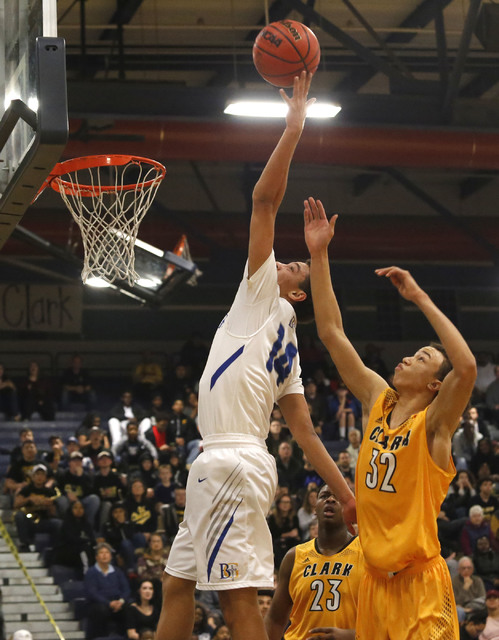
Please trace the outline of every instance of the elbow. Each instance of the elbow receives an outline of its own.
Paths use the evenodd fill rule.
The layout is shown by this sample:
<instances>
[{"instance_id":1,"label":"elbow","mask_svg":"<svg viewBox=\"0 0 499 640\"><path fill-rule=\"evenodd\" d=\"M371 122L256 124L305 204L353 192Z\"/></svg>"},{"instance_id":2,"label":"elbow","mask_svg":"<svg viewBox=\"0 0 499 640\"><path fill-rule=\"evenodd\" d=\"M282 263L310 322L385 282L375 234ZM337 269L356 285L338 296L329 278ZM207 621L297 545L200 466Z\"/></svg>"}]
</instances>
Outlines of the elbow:
<instances>
[{"instance_id":1,"label":"elbow","mask_svg":"<svg viewBox=\"0 0 499 640\"><path fill-rule=\"evenodd\" d=\"M274 203L274 199L273 194L268 193L263 189L259 189L257 184L253 193L252 199L253 211L256 212L265 212L271 210Z\"/></svg>"},{"instance_id":2,"label":"elbow","mask_svg":"<svg viewBox=\"0 0 499 640\"><path fill-rule=\"evenodd\" d=\"M334 337L334 332L333 328L330 323L325 324L321 323L317 323L317 330L318 336L325 346L332 342Z\"/></svg>"},{"instance_id":3,"label":"elbow","mask_svg":"<svg viewBox=\"0 0 499 640\"><path fill-rule=\"evenodd\" d=\"M329 323L326 326L320 327L318 323L317 329L319 338L321 341L330 352L340 342L345 335L341 327L337 327Z\"/></svg>"},{"instance_id":4,"label":"elbow","mask_svg":"<svg viewBox=\"0 0 499 640\"><path fill-rule=\"evenodd\" d=\"M474 385L477 375L477 367L476 362L474 357L469 357L464 362L459 364L458 366L454 366L454 370L457 376L463 380L466 380L469 384Z\"/></svg>"}]
</instances>

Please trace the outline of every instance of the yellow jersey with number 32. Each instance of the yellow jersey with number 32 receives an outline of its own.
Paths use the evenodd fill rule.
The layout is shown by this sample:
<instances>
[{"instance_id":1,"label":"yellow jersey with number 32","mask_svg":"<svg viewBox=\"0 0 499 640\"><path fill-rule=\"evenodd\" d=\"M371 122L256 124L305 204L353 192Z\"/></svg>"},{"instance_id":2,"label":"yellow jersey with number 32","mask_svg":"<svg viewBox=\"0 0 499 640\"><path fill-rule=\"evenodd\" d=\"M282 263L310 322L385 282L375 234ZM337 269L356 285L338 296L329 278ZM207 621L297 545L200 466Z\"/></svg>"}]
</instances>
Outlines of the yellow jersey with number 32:
<instances>
[{"instance_id":1,"label":"yellow jersey with number 32","mask_svg":"<svg viewBox=\"0 0 499 640\"><path fill-rule=\"evenodd\" d=\"M343 549L331 556L322 555L317 549L314 540L295 546L295 559L289 582L289 593L293 603L290 619L290 624L284 635L285 640L304 640L308 635L309 629L317 627L336 627L346 629L355 629L359 584L364 571L364 561L359 539L355 536Z\"/></svg>"},{"instance_id":2,"label":"yellow jersey with number 32","mask_svg":"<svg viewBox=\"0 0 499 640\"><path fill-rule=\"evenodd\" d=\"M451 456L447 469L443 470L432 459L427 445L426 426L426 416L428 408L411 416L402 424L392 430L387 419L399 398L395 390L388 388L381 393L371 411L360 449L356 472L356 498L359 535L367 564L380 571L397 572L412 564L421 562L439 555L440 551L436 520L450 483L456 472Z\"/></svg>"}]
</instances>

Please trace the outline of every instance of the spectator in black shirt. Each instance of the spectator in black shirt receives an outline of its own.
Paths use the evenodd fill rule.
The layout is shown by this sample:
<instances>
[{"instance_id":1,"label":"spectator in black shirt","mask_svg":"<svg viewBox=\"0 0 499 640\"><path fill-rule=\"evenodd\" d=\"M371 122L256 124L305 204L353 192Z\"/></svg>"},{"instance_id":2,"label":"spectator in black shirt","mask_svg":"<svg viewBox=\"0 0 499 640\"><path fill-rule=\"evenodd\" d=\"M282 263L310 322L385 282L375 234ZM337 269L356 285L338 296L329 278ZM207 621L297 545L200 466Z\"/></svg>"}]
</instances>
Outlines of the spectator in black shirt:
<instances>
[{"instance_id":1,"label":"spectator in black shirt","mask_svg":"<svg viewBox=\"0 0 499 640\"><path fill-rule=\"evenodd\" d=\"M55 416L55 407L53 402L51 385L49 381L41 375L39 366L37 362L32 361L29 366L27 377L20 383L18 390L19 404L22 417L23 420L29 420L33 413L37 412L43 420L54 420Z\"/></svg>"},{"instance_id":2,"label":"spectator in black shirt","mask_svg":"<svg viewBox=\"0 0 499 640\"><path fill-rule=\"evenodd\" d=\"M64 371L62 377L61 407L66 410L70 408L72 404L84 404L87 410L91 410L95 406L96 400L96 393L92 386L90 376L87 370L82 367L82 357L78 354L74 354L71 361L71 366Z\"/></svg>"},{"instance_id":3,"label":"spectator in black shirt","mask_svg":"<svg viewBox=\"0 0 499 640\"><path fill-rule=\"evenodd\" d=\"M14 509L18 510L14 517L20 542L19 551L24 552L29 551L29 545L34 542L35 533L49 533L54 537L59 530L61 525L60 519L56 517L55 499L59 496L59 491L53 487L46 487L48 473L47 466L39 464L32 469L31 481L19 491L14 500Z\"/></svg>"},{"instance_id":4,"label":"spectator in black shirt","mask_svg":"<svg viewBox=\"0 0 499 640\"><path fill-rule=\"evenodd\" d=\"M167 545L171 545L184 518L186 496L186 492L185 488L177 486L174 491L174 502L163 509L163 520Z\"/></svg>"},{"instance_id":5,"label":"spectator in black shirt","mask_svg":"<svg viewBox=\"0 0 499 640\"><path fill-rule=\"evenodd\" d=\"M10 466L7 472L4 484L5 490L13 494L28 484L31 478L31 473L36 465L43 463L43 461L39 455L34 441L30 440L25 440L22 445L20 458Z\"/></svg>"},{"instance_id":6,"label":"spectator in black shirt","mask_svg":"<svg viewBox=\"0 0 499 640\"><path fill-rule=\"evenodd\" d=\"M125 434L128 423L131 419L136 418L138 425L146 417L146 413L141 405L134 402L132 393L126 390L121 397L121 401L115 405L111 410L111 416L108 422L111 443L113 447L122 439ZM150 425L150 421L147 419L147 429Z\"/></svg>"},{"instance_id":7,"label":"spectator in black shirt","mask_svg":"<svg viewBox=\"0 0 499 640\"><path fill-rule=\"evenodd\" d=\"M488 536L484 535L476 540L476 548L473 557L473 561L475 568L475 573L483 580L486 591L493 589L499 589L499 552L492 549Z\"/></svg>"},{"instance_id":8,"label":"spectator in black shirt","mask_svg":"<svg viewBox=\"0 0 499 640\"><path fill-rule=\"evenodd\" d=\"M146 579L141 581L137 594L136 602L128 605L126 613L126 623L127 635L129 640L140 640L142 631L149 629L156 629L157 624L159 619L160 609L155 603L155 593L153 581Z\"/></svg>"},{"instance_id":9,"label":"spectator in black shirt","mask_svg":"<svg viewBox=\"0 0 499 640\"><path fill-rule=\"evenodd\" d=\"M285 486L289 487L290 493L295 495L303 485L303 464L293 457L293 452L291 444L284 441L279 446L278 451L278 455L276 463L279 484Z\"/></svg>"},{"instance_id":10,"label":"spectator in black shirt","mask_svg":"<svg viewBox=\"0 0 499 640\"><path fill-rule=\"evenodd\" d=\"M109 519L109 515L112 505L122 499L123 489L123 483L119 473L113 467L113 457L111 452L107 450L102 450L97 457L97 466L98 470L94 477L94 491L99 496L101 503L100 507L99 532L106 521Z\"/></svg>"},{"instance_id":11,"label":"spectator in black shirt","mask_svg":"<svg viewBox=\"0 0 499 640\"><path fill-rule=\"evenodd\" d=\"M132 525L134 530L134 534L137 534L137 540L142 535L142 547L146 546L151 533L157 530L157 515L154 506L154 502L146 497L146 487L142 479L137 477L133 477L130 483L128 495L125 501L125 506L127 510L127 516Z\"/></svg>"},{"instance_id":12,"label":"spectator in black shirt","mask_svg":"<svg viewBox=\"0 0 499 640\"><path fill-rule=\"evenodd\" d=\"M19 421L21 417L18 406L18 399L16 386L6 373L3 364L0 364L0 411L5 412L7 420L12 420Z\"/></svg>"},{"instance_id":13,"label":"spectator in black shirt","mask_svg":"<svg viewBox=\"0 0 499 640\"><path fill-rule=\"evenodd\" d=\"M138 473L143 481L147 489L146 494L148 498L154 498L154 489L158 482L158 476L154 464L154 459L150 452L143 452L139 459L139 468Z\"/></svg>"},{"instance_id":14,"label":"spectator in black shirt","mask_svg":"<svg viewBox=\"0 0 499 640\"><path fill-rule=\"evenodd\" d=\"M192 463L199 453L199 446L201 439L196 423L184 413L184 403L182 399L177 398L172 405L172 413L167 428L167 442L171 449L176 451L180 457L188 463Z\"/></svg>"},{"instance_id":15,"label":"spectator in black shirt","mask_svg":"<svg viewBox=\"0 0 499 640\"><path fill-rule=\"evenodd\" d=\"M142 536L138 540L134 540L134 528L127 518L127 513L126 508L123 502L116 502L111 507L109 517L102 529L102 536L109 545L120 555L124 562L127 573L131 574L135 572L136 559L135 548L138 548L143 541Z\"/></svg>"},{"instance_id":16,"label":"spectator in black shirt","mask_svg":"<svg viewBox=\"0 0 499 640\"><path fill-rule=\"evenodd\" d=\"M96 516L100 506L100 498L94 493L93 482L91 476L83 470L83 455L80 451L75 451L70 454L69 461L69 468L65 471L61 471L57 477L58 484L62 494L58 501L58 510L63 517L71 504L77 500L81 501L85 509L85 512L89 522L94 530L96 523Z\"/></svg>"},{"instance_id":17,"label":"spectator in black shirt","mask_svg":"<svg viewBox=\"0 0 499 640\"><path fill-rule=\"evenodd\" d=\"M478 481L478 493L471 499L470 506L477 504L482 507L484 514L484 518L490 522L492 516L497 509L499 509L499 501L493 494L493 480L489 477L484 477Z\"/></svg>"},{"instance_id":18,"label":"spectator in black shirt","mask_svg":"<svg viewBox=\"0 0 499 640\"><path fill-rule=\"evenodd\" d=\"M94 549L96 542L95 536L92 528L87 520L83 504L77 499L67 511L63 519L61 528L58 534L54 550L53 561L55 563L83 570L81 576L95 560Z\"/></svg>"},{"instance_id":19,"label":"spectator in black shirt","mask_svg":"<svg viewBox=\"0 0 499 640\"><path fill-rule=\"evenodd\" d=\"M25 440L29 440L34 442L34 434L32 429L28 428L24 428L20 431L19 438L19 444L14 447L10 453L10 463L11 465L22 458L22 446Z\"/></svg>"},{"instance_id":20,"label":"spectator in black shirt","mask_svg":"<svg viewBox=\"0 0 499 640\"><path fill-rule=\"evenodd\" d=\"M81 452L84 458L89 458L94 468L97 469L98 465L97 463L99 454L105 449L104 436L104 432L97 426L93 426L89 431L89 443L81 448Z\"/></svg>"},{"instance_id":21,"label":"spectator in black shirt","mask_svg":"<svg viewBox=\"0 0 499 640\"><path fill-rule=\"evenodd\" d=\"M113 446L113 452L118 462L118 467L121 472L129 474L139 470L139 461L142 454L148 452L155 460L157 457L157 453L153 445L147 440L139 435L139 427L136 419L130 419L127 426L127 434L125 438Z\"/></svg>"},{"instance_id":22,"label":"spectator in black shirt","mask_svg":"<svg viewBox=\"0 0 499 640\"><path fill-rule=\"evenodd\" d=\"M50 451L43 454L44 463L48 465L54 474L61 468L59 467L64 467L64 462L68 463L68 455L64 450L63 442L60 436L54 434L49 437L49 445Z\"/></svg>"}]
</instances>

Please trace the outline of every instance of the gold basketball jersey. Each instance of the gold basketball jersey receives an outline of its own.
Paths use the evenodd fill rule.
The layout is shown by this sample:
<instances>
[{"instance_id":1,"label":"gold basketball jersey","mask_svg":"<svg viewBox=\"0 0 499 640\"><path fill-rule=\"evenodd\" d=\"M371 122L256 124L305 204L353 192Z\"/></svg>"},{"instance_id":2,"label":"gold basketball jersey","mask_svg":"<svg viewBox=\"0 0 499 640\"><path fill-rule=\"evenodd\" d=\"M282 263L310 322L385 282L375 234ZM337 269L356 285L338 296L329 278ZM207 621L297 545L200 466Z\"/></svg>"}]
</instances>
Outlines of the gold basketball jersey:
<instances>
[{"instance_id":1,"label":"gold basketball jersey","mask_svg":"<svg viewBox=\"0 0 499 640\"><path fill-rule=\"evenodd\" d=\"M360 580L364 572L364 560L359 540L356 536L339 552L331 556L325 556L316 550L315 539L295 547L295 559L289 582L289 592L293 603L290 619L290 624L284 635L285 640L302 640L308 636L308 632L311 628L328 626L349 629L355 629L357 609L357 600Z\"/></svg>"},{"instance_id":2,"label":"gold basketball jersey","mask_svg":"<svg viewBox=\"0 0 499 640\"><path fill-rule=\"evenodd\" d=\"M450 483L455 474L455 468L451 457L446 471L435 464L428 450L426 431L426 409L413 415L397 428L391 429L387 422L387 417L397 402L398 396L394 390L386 389L379 397L372 409L360 449L356 473L356 492L359 533L366 563L379 571L396 572L414 563L418 563L437 556L440 552L436 520Z\"/></svg>"}]
</instances>

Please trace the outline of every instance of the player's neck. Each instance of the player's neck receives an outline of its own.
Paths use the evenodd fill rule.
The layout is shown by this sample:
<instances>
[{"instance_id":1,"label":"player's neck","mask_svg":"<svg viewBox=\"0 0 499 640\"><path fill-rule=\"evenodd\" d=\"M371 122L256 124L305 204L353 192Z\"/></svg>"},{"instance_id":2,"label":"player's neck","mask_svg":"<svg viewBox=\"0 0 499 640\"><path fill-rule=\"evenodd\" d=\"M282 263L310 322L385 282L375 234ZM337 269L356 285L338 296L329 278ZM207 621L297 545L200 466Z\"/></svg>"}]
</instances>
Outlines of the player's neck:
<instances>
[{"instance_id":1,"label":"player's neck","mask_svg":"<svg viewBox=\"0 0 499 640\"><path fill-rule=\"evenodd\" d=\"M431 403L433 396L429 393L414 393L414 391L404 390L397 390L399 395L398 399L391 413L390 426L391 428L395 428L399 426L404 422L412 415L422 411Z\"/></svg>"},{"instance_id":2,"label":"player's neck","mask_svg":"<svg viewBox=\"0 0 499 640\"><path fill-rule=\"evenodd\" d=\"M319 535L315 542L315 546L322 555L330 556L336 554L348 544L352 537L344 527L338 530L328 531L323 527L319 527Z\"/></svg>"}]
</instances>

